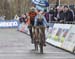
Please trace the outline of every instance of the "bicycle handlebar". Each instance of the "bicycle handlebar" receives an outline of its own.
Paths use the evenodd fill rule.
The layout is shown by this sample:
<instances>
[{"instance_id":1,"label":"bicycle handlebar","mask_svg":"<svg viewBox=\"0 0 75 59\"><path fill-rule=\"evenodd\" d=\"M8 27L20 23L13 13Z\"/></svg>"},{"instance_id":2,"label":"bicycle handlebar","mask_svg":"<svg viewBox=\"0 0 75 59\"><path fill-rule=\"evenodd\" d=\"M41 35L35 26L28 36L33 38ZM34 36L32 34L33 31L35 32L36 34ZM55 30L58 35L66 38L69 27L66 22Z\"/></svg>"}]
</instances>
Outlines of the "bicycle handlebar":
<instances>
[{"instance_id":1,"label":"bicycle handlebar","mask_svg":"<svg viewBox=\"0 0 75 59\"><path fill-rule=\"evenodd\" d=\"M35 28L44 28L45 29L47 27L41 26L32 26Z\"/></svg>"},{"instance_id":2,"label":"bicycle handlebar","mask_svg":"<svg viewBox=\"0 0 75 59\"><path fill-rule=\"evenodd\" d=\"M29 25L29 27L38 28L46 28L48 27L42 26L35 26Z\"/></svg>"}]
</instances>

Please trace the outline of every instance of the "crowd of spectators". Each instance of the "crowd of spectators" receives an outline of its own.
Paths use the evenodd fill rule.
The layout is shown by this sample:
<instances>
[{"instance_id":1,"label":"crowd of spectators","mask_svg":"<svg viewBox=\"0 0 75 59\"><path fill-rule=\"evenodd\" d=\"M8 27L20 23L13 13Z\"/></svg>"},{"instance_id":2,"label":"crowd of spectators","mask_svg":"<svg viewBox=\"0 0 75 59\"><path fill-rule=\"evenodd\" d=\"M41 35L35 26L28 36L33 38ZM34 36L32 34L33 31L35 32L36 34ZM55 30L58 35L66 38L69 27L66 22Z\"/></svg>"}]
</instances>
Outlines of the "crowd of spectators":
<instances>
[{"instance_id":1,"label":"crowd of spectators","mask_svg":"<svg viewBox=\"0 0 75 59\"><path fill-rule=\"evenodd\" d=\"M66 5L64 6L58 6L55 8L50 8L49 12L45 12L47 13L45 14L49 16L46 16L46 18L48 22L52 22L65 23L74 23L75 19L75 15L74 10L73 10Z\"/></svg>"}]
</instances>

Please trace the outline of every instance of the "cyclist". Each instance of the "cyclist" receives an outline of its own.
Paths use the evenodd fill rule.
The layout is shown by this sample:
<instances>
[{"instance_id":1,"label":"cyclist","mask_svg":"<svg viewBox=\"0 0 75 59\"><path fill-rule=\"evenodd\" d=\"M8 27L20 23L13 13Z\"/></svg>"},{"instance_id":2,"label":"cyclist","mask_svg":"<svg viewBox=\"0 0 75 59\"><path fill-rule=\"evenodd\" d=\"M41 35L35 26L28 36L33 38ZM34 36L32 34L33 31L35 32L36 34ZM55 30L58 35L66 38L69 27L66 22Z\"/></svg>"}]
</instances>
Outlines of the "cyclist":
<instances>
[{"instance_id":1,"label":"cyclist","mask_svg":"<svg viewBox=\"0 0 75 59\"><path fill-rule=\"evenodd\" d=\"M48 24L44 15L42 14L44 13L39 13L35 18L34 26L38 26L43 25L41 26L47 27L48 25ZM44 45L45 46L46 46L45 41L45 29L41 30L43 31L44 37L44 43L43 41Z\"/></svg>"},{"instance_id":2,"label":"cyclist","mask_svg":"<svg viewBox=\"0 0 75 59\"><path fill-rule=\"evenodd\" d=\"M33 6L30 10L30 12L28 13L30 20L30 25L34 26L34 22L35 16L38 14L35 12L35 8ZM34 43L32 33L32 27L29 29L31 38L31 43Z\"/></svg>"}]
</instances>

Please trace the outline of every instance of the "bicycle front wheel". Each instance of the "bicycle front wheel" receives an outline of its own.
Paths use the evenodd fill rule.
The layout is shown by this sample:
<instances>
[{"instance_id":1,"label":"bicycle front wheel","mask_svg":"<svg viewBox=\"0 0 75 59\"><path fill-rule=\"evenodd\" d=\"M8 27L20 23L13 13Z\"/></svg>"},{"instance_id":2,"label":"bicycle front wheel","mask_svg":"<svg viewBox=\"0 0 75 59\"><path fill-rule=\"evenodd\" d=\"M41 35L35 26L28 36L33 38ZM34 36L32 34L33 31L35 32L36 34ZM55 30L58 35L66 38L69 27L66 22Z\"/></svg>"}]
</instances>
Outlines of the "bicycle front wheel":
<instances>
[{"instance_id":1,"label":"bicycle front wheel","mask_svg":"<svg viewBox=\"0 0 75 59\"><path fill-rule=\"evenodd\" d=\"M43 54L43 37L42 39L43 35L42 37L43 33L41 32L40 31L40 36L39 40L40 46L39 44L40 48L40 53Z\"/></svg>"}]
</instances>

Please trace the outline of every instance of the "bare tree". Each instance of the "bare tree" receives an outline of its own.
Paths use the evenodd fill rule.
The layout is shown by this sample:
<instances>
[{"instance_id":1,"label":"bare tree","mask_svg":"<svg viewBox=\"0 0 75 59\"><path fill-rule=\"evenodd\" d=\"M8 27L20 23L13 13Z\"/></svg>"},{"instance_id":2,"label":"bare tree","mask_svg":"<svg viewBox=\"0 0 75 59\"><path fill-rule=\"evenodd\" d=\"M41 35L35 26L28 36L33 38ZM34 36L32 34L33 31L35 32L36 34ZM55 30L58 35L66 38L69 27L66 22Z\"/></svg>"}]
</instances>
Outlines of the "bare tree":
<instances>
[{"instance_id":1,"label":"bare tree","mask_svg":"<svg viewBox=\"0 0 75 59\"><path fill-rule=\"evenodd\" d=\"M11 19L15 16L13 15L17 15L16 14L20 16L22 13L28 12L31 6L31 0L0 0L1 1L0 4L0 16L2 16L2 15L6 16L6 19ZM75 0L61 0L61 4L66 4L64 3L69 4L75 4ZM53 4L54 3L55 4L57 0L47 0L51 3L49 4Z\"/></svg>"}]
</instances>

